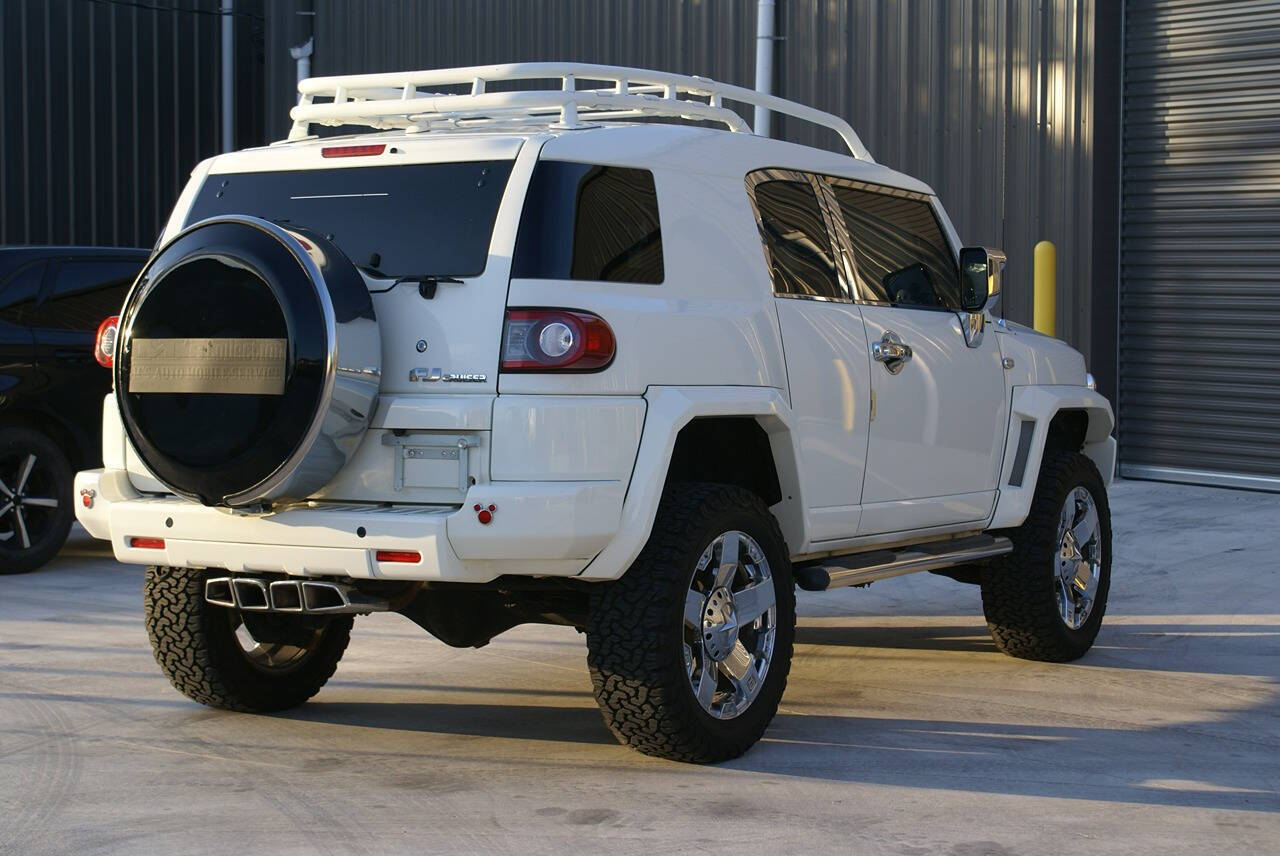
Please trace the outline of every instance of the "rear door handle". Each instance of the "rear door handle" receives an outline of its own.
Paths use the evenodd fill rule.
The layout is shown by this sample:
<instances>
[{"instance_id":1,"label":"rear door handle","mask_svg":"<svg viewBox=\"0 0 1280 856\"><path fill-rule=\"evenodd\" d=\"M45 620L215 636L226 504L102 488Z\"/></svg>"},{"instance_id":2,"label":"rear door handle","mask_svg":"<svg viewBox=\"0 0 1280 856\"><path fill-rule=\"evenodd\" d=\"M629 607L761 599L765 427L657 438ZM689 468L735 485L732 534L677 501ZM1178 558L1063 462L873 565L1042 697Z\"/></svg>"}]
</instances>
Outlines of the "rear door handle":
<instances>
[{"instance_id":1,"label":"rear door handle","mask_svg":"<svg viewBox=\"0 0 1280 856\"><path fill-rule=\"evenodd\" d=\"M886 331L881 340L873 343L871 347L872 356L877 361L882 363L890 374L898 374L913 355L912 349L909 345L903 344L899 336L894 331Z\"/></svg>"}]
</instances>

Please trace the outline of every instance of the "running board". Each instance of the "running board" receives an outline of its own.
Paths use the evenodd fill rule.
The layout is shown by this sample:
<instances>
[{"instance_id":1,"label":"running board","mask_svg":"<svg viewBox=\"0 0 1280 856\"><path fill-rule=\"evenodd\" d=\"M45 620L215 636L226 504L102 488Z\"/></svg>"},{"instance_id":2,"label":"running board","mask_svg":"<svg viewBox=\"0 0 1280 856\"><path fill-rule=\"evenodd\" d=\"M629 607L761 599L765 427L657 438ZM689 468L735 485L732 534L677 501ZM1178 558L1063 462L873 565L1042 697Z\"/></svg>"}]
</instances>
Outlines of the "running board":
<instances>
[{"instance_id":1,"label":"running board","mask_svg":"<svg viewBox=\"0 0 1280 856\"><path fill-rule=\"evenodd\" d=\"M794 573L796 584L806 591L820 591L847 586L864 584L879 580L912 573L937 570L1000 556L1012 552L1012 543L1006 537L985 535L934 542L888 550L880 550L823 559L814 564L796 567Z\"/></svg>"}]
</instances>

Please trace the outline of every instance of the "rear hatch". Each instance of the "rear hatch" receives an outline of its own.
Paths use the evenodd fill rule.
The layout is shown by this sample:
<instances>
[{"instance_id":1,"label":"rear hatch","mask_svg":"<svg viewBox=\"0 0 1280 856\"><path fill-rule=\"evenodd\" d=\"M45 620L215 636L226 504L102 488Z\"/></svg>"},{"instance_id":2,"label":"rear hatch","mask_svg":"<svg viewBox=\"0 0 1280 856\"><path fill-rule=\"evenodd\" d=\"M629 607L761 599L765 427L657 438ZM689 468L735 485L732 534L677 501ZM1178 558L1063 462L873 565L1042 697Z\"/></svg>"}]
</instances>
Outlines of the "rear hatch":
<instances>
[{"instance_id":1,"label":"rear hatch","mask_svg":"<svg viewBox=\"0 0 1280 856\"><path fill-rule=\"evenodd\" d=\"M334 501L457 504L465 497L468 484L488 479L488 439L514 241L525 189L540 144L523 136L453 133L436 137L388 136L373 141L325 140L241 152L213 159L208 174L184 195L191 203L180 215L183 227L217 215L246 214L323 234L360 269L373 298L382 350L380 400L363 443L338 477L314 497ZM164 490L131 451L125 449L130 477L141 490Z\"/></svg>"},{"instance_id":2,"label":"rear hatch","mask_svg":"<svg viewBox=\"0 0 1280 856\"><path fill-rule=\"evenodd\" d=\"M187 225L221 214L249 214L289 226L302 226L328 236L364 274L373 298L383 345L381 392L441 395L496 393L499 350L509 277L509 253L495 247L496 260L490 257L491 242L500 213L518 221L523 186L506 193L523 138L480 137L471 140L332 143L250 152L217 160L184 219Z\"/></svg>"}]
</instances>

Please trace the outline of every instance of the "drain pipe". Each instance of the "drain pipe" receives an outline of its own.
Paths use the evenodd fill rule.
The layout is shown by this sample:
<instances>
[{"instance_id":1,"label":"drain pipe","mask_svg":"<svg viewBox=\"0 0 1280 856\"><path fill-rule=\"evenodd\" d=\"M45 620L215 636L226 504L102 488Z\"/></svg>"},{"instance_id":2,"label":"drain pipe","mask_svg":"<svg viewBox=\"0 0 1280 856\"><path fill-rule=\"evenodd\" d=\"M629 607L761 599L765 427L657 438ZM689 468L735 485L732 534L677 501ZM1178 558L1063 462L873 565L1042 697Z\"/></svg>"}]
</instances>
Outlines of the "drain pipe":
<instances>
[{"instance_id":1,"label":"drain pipe","mask_svg":"<svg viewBox=\"0 0 1280 856\"><path fill-rule=\"evenodd\" d=\"M311 76L311 58L314 52L314 0L303 0L295 14L295 36L292 40L294 46L290 48L290 54L296 63L296 78L299 83Z\"/></svg>"},{"instance_id":2,"label":"drain pipe","mask_svg":"<svg viewBox=\"0 0 1280 856\"><path fill-rule=\"evenodd\" d=\"M220 7L221 19L221 105L222 124L221 133L222 150L227 153L234 149L234 43L233 0L222 0Z\"/></svg>"},{"instance_id":3,"label":"drain pipe","mask_svg":"<svg viewBox=\"0 0 1280 856\"><path fill-rule=\"evenodd\" d=\"M774 47L775 37L775 0L757 0L756 71L755 90L764 94L772 94ZM754 133L758 135L768 137L771 131L771 112L758 104L754 109Z\"/></svg>"}]
</instances>

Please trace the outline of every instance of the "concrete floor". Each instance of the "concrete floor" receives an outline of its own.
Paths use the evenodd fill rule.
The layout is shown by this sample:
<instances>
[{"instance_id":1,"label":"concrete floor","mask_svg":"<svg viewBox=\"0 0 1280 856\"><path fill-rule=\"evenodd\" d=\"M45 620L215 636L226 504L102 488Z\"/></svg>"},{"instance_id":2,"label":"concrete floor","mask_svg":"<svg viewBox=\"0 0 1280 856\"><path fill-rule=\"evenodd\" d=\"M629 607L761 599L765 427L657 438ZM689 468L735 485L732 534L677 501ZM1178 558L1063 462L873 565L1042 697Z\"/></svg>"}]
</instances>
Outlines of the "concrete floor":
<instances>
[{"instance_id":1,"label":"concrete floor","mask_svg":"<svg viewBox=\"0 0 1280 856\"><path fill-rule=\"evenodd\" d=\"M615 744L593 706L580 636L564 628L521 627L479 651L450 650L396 615L364 618L335 677L313 703L281 716L251 716L207 710L176 694L154 665L141 620L140 569L118 565L80 531L55 564L33 575L0 578L0 851L165 853L564 852L849 852L862 854L1279 853L1280 834L1280 496L1158 484L1120 483L1113 490L1116 556L1110 613L1094 651L1077 664L1057 666L1016 661L994 652L982 623L977 589L925 574L822 595L802 594L797 653L782 710L764 741L742 759L713 769L647 759Z\"/></svg>"}]
</instances>

